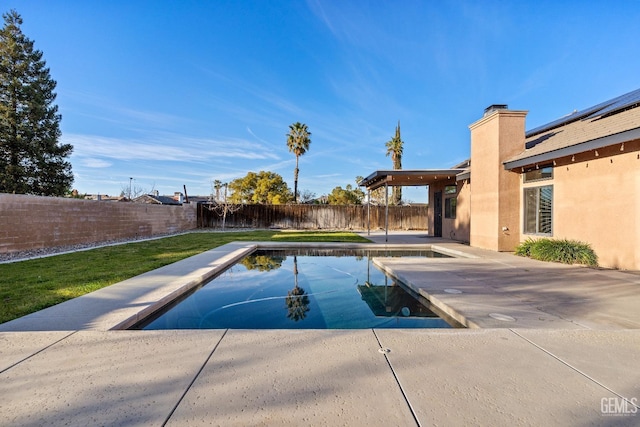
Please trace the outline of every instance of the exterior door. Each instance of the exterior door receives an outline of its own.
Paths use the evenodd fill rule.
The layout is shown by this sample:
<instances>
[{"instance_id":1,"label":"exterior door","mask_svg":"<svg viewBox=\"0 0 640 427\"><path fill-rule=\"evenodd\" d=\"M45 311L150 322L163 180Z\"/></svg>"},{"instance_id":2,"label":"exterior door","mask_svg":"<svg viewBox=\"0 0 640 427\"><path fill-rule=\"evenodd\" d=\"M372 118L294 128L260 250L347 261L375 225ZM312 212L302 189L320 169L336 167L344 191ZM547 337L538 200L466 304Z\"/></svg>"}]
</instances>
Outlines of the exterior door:
<instances>
[{"instance_id":1,"label":"exterior door","mask_svg":"<svg viewBox=\"0 0 640 427\"><path fill-rule=\"evenodd\" d=\"M434 195L434 228L433 233L434 237L442 237L442 192L436 192Z\"/></svg>"}]
</instances>

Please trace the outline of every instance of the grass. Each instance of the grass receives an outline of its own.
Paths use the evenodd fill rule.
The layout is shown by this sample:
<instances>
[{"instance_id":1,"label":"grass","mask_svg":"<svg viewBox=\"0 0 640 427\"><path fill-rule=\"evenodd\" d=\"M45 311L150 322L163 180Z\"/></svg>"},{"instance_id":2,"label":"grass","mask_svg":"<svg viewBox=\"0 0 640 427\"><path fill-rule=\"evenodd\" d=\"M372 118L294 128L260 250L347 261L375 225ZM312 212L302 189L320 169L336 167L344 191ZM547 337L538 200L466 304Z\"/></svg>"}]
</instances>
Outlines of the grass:
<instances>
[{"instance_id":1,"label":"grass","mask_svg":"<svg viewBox=\"0 0 640 427\"><path fill-rule=\"evenodd\" d=\"M558 262L568 264L581 264L589 266L597 266L597 256L589 244L575 240L542 238L536 240L528 239L517 247L515 251L516 255L524 256L543 261Z\"/></svg>"},{"instance_id":2,"label":"grass","mask_svg":"<svg viewBox=\"0 0 640 427\"><path fill-rule=\"evenodd\" d=\"M233 241L276 241L299 242L370 242L356 234L347 232L281 231L253 231L249 232L193 233L160 239L99 248L90 250L0 265L0 324L5 322L88 293L143 273L175 262Z\"/></svg>"}]
</instances>

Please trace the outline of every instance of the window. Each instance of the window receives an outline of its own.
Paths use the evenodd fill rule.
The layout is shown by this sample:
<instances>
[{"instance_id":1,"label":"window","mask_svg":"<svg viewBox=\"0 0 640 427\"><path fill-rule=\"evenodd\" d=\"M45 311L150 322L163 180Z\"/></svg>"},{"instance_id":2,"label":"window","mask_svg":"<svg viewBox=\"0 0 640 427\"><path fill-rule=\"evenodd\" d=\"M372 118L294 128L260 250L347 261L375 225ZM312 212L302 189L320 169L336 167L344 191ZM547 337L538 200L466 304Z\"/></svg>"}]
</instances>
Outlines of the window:
<instances>
[{"instance_id":1,"label":"window","mask_svg":"<svg viewBox=\"0 0 640 427\"><path fill-rule=\"evenodd\" d=\"M533 168L525 170L523 177L523 182L525 183L551 179L553 178L553 167L550 165L537 168Z\"/></svg>"},{"instance_id":2,"label":"window","mask_svg":"<svg viewBox=\"0 0 640 427\"><path fill-rule=\"evenodd\" d=\"M456 194L457 192L457 186L453 185L447 185L449 186L445 186L444 193L448 195L449 194Z\"/></svg>"},{"instance_id":3,"label":"window","mask_svg":"<svg viewBox=\"0 0 640 427\"><path fill-rule=\"evenodd\" d=\"M525 188L524 191L524 232L527 234L535 234L552 235L552 216L553 194L553 186L548 186Z\"/></svg>"},{"instance_id":4,"label":"window","mask_svg":"<svg viewBox=\"0 0 640 427\"><path fill-rule=\"evenodd\" d=\"M457 199L455 198L446 198L445 201L445 218L455 219L456 217L456 211Z\"/></svg>"}]
</instances>

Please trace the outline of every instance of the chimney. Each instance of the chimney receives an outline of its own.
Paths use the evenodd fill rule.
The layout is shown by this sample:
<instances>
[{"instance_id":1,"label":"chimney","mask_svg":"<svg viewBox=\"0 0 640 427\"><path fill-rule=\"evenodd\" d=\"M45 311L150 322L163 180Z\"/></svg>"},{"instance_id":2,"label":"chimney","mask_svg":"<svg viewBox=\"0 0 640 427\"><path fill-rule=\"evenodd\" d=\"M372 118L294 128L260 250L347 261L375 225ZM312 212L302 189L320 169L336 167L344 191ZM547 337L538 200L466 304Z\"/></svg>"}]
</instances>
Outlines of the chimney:
<instances>
[{"instance_id":1,"label":"chimney","mask_svg":"<svg viewBox=\"0 0 640 427\"><path fill-rule=\"evenodd\" d=\"M505 104L493 104L486 108L485 108L483 117L485 117L498 110L507 110L509 105Z\"/></svg>"},{"instance_id":2,"label":"chimney","mask_svg":"<svg viewBox=\"0 0 640 427\"><path fill-rule=\"evenodd\" d=\"M504 169L503 162L524 150L525 146L525 121L527 112L509 110L505 104L495 104L485 108L483 117L469 126L471 133L471 173L472 189L470 197L471 214L470 235L471 246L498 251L512 251L519 242L520 232L520 175Z\"/></svg>"},{"instance_id":3,"label":"chimney","mask_svg":"<svg viewBox=\"0 0 640 427\"><path fill-rule=\"evenodd\" d=\"M183 204L183 194L180 192L174 192L174 200L178 201L181 204Z\"/></svg>"},{"instance_id":4,"label":"chimney","mask_svg":"<svg viewBox=\"0 0 640 427\"><path fill-rule=\"evenodd\" d=\"M153 196L158 197L159 195L159 191L157 190L153 190L152 193Z\"/></svg>"}]
</instances>

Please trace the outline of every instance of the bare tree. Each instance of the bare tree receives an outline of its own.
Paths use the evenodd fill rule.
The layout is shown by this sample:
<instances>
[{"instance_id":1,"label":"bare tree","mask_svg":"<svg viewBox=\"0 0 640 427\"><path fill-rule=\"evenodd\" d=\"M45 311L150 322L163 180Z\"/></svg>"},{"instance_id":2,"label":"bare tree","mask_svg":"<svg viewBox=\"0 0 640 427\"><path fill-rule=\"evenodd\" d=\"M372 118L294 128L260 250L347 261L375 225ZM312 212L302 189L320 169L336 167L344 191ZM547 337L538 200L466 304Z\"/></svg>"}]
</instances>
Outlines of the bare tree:
<instances>
[{"instance_id":1,"label":"bare tree","mask_svg":"<svg viewBox=\"0 0 640 427\"><path fill-rule=\"evenodd\" d=\"M228 196L228 183L223 183L216 179L212 184L212 191L209 198L209 202L206 208L215 213L222 218L222 231L225 230L227 215L237 211L243 206L231 203L231 202Z\"/></svg>"},{"instance_id":2,"label":"bare tree","mask_svg":"<svg viewBox=\"0 0 640 427\"><path fill-rule=\"evenodd\" d=\"M317 198L316 194L309 190L302 190L300 193L300 202L303 203L308 203L312 201Z\"/></svg>"},{"instance_id":3,"label":"bare tree","mask_svg":"<svg viewBox=\"0 0 640 427\"><path fill-rule=\"evenodd\" d=\"M150 190L135 183L135 179L126 184L121 185L121 189L120 196L123 197L127 197L130 201L142 195L147 194L151 194L155 189L155 182L152 186ZM132 186L132 181L134 183Z\"/></svg>"}]
</instances>

